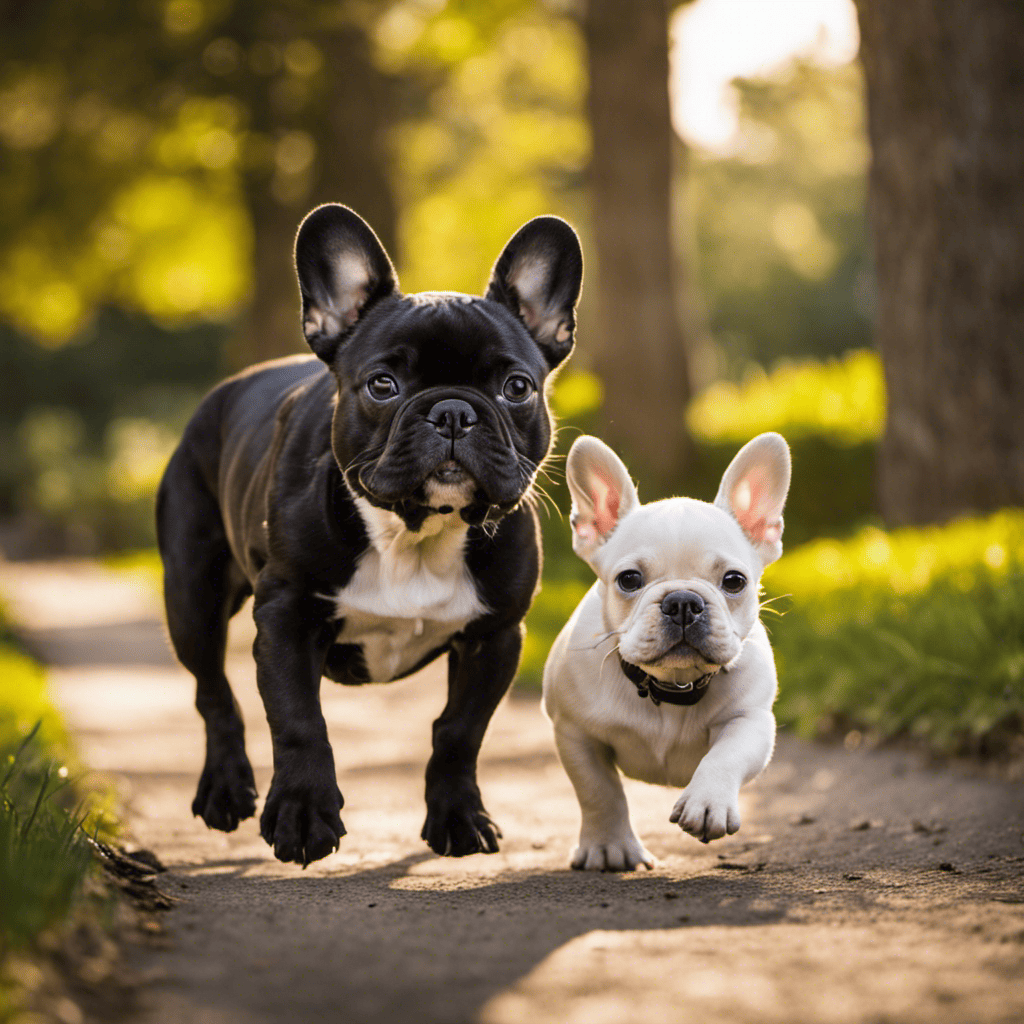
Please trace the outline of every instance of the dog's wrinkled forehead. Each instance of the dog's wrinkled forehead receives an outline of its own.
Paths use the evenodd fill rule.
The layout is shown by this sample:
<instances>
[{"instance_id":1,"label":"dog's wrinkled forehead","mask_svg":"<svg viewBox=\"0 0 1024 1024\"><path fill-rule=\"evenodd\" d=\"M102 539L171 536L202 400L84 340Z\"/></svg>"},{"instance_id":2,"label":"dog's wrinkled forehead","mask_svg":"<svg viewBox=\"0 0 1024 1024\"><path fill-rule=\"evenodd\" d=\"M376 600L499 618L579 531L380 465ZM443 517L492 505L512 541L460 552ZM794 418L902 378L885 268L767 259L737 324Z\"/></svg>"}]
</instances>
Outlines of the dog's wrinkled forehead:
<instances>
[{"instance_id":1,"label":"dog's wrinkled forehead","mask_svg":"<svg viewBox=\"0 0 1024 1024\"><path fill-rule=\"evenodd\" d=\"M428 292L399 297L385 302L371 312L339 353L339 368L352 370L380 360L417 375L425 387L446 384L473 385L482 377L513 365L533 372L539 384L549 370L541 352L520 321L501 305L487 299L451 292Z\"/></svg>"},{"instance_id":2,"label":"dog's wrinkled forehead","mask_svg":"<svg viewBox=\"0 0 1024 1024\"><path fill-rule=\"evenodd\" d=\"M726 568L745 569L749 575L760 575L761 567L759 560L735 519L710 503L688 498L670 498L643 506L620 522L599 553L602 569L608 572L619 571L624 561L634 560L643 562L652 578L673 579L717 579Z\"/></svg>"}]
</instances>

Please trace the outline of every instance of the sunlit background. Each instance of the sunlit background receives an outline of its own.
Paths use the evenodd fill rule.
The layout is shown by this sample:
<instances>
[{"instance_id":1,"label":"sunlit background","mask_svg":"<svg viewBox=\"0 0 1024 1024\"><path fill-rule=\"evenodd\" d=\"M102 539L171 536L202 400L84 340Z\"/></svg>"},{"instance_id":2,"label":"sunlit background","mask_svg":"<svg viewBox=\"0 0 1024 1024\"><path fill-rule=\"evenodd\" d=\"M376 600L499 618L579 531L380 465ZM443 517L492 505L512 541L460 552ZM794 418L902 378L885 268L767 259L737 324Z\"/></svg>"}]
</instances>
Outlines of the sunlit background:
<instances>
[{"instance_id":1,"label":"sunlit background","mask_svg":"<svg viewBox=\"0 0 1024 1024\"><path fill-rule=\"evenodd\" d=\"M526 218L553 211L578 226L588 263L577 353L553 392L565 446L578 429L596 429L611 383L594 374L595 276L587 51L578 6L570 0L390 0L380 3L236 4L223 0L156 0L107 8L60 0L12 14L0 50L0 541L7 558L145 551L153 544L152 498L159 475L195 402L220 376L255 360L302 349L290 252L296 226L310 206L329 200L348 202L370 221L394 257L404 289L443 288L478 292L503 242ZM1009 568L1020 561L1024 528L1013 514L973 523L967 534L937 530L885 533L875 512L875 450L885 423L881 363L872 348L873 282L865 215L868 150L856 14L851 0L694 0L673 9L668 26L673 149L672 236L694 401L678 405L694 451L669 488L709 499L722 468L739 444L760 430L779 429L793 444L796 476L786 518L787 556L765 581L788 614L774 630L784 683L779 716L810 731L848 727L859 736L914 730L949 743L977 742L1023 706L1024 655L1010 650L969 702L928 716L902 699L927 677L939 688L978 679L979 654L1004 626L980 613L968 646L952 650L942 607L946 592L1007 593ZM535 682L550 642L588 583L588 570L567 551L564 521L545 516L546 584L532 615L522 678ZM564 512L566 498L555 471L545 487Z\"/></svg>"},{"instance_id":2,"label":"sunlit background","mask_svg":"<svg viewBox=\"0 0 1024 1024\"><path fill-rule=\"evenodd\" d=\"M403 287L477 291L502 243L523 220L546 210L568 216L589 243L587 80L581 32L569 9L556 4L447 4L417 0L335 9L342 26L325 25L326 10L311 4L294 25L239 26L226 6L197 0L167 0L101 26L68 3L66 18L25 16L23 40L11 34L0 87L0 136L7 155L0 176L5 199L0 238L0 339L5 367L0 502L9 554L135 547L152 539L148 502L163 461L197 395L223 371L301 346L288 250L295 226L313 202L332 199L358 204L367 188L321 166L339 149L378 146L386 175L372 185L386 222L361 207L396 256ZM698 0L675 11L670 24L672 120L680 139L677 178L677 251L698 283L691 363L698 388L791 358L826 357L869 345L871 288L863 225L866 160L855 14L850 0ZM367 63L381 97L363 119L377 135L363 143L330 105L340 72L323 40L334 32ZM569 411L582 412L571 396L601 394L593 381L568 386ZM577 371L589 365L586 294ZM260 257L253 238L261 233L281 251ZM268 322L276 333L253 341L253 325Z\"/></svg>"}]
</instances>

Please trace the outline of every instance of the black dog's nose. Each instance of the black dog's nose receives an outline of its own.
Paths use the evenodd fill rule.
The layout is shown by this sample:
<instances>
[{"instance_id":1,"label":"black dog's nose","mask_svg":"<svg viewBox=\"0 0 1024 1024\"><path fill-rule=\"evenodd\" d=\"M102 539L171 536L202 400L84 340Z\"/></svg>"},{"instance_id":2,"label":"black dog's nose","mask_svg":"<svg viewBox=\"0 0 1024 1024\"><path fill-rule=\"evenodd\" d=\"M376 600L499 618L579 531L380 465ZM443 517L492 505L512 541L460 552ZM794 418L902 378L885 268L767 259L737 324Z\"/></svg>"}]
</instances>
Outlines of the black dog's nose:
<instances>
[{"instance_id":1,"label":"black dog's nose","mask_svg":"<svg viewBox=\"0 0 1024 1024\"><path fill-rule=\"evenodd\" d=\"M466 436L471 428L478 422L477 413L469 403L456 399L448 399L436 403L430 410L426 418L435 428L442 437L451 440L456 440Z\"/></svg>"},{"instance_id":2,"label":"black dog's nose","mask_svg":"<svg viewBox=\"0 0 1024 1024\"><path fill-rule=\"evenodd\" d=\"M688 626L698 618L705 611L705 604L702 598L694 592L682 590L669 593L663 599L660 606L663 614L678 625L684 628Z\"/></svg>"}]
</instances>

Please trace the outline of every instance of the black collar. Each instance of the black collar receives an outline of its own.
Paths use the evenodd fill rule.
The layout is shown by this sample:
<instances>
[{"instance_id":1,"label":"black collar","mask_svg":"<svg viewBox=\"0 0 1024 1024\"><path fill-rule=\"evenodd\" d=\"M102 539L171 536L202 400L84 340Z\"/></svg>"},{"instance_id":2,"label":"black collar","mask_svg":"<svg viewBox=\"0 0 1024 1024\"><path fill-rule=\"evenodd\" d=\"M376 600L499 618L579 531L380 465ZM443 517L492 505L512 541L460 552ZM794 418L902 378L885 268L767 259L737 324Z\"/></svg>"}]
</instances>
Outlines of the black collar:
<instances>
[{"instance_id":1,"label":"black collar","mask_svg":"<svg viewBox=\"0 0 1024 1024\"><path fill-rule=\"evenodd\" d=\"M682 688L666 688L655 678L636 665L625 661L620 657L620 664L625 675L634 684L641 699L649 697L654 704L658 705L663 702L678 705L694 705L706 694L709 681L715 673L707 673L691 683L682 684Z\"/></svg>"}]
</instances>

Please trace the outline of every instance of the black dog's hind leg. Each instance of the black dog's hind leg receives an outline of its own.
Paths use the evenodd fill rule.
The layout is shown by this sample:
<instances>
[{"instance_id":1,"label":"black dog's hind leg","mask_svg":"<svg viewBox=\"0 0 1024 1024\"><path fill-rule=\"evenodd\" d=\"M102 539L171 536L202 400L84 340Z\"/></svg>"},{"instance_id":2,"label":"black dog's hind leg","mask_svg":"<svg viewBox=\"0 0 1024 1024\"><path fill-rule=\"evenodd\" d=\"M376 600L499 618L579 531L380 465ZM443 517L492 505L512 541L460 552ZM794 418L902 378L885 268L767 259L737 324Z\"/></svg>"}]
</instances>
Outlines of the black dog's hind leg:
<instances>
[{"instance_id":1,"label":"black dog's hind leg","mask_svg":"<svg viewBox=\"0 0 1024 1024\"><path fill-rule=\"evenodd\" d=\"M494 712L515 677L522 645L522 626L518 623L501 629L480 641L459 641L453 644L449 657L448 702L433 727L433 752L426 770L426 791L427 813L421 836L435 853L452 856L497 852L501 831L484 809L476 779L477 756L487 727Z\"/></svg>"},{"instance_id":2,"label":"black dog's hind leg","mask_svg":"<svg viewBox=\"0 0 1024 1024\"><path fill-rule=\"evenodd\" d=\"M169 635L179 660L196 678L196 706L204 720L206 731L206 757L192 809L209 827L233 832L241 821L254 815L256 792L252 769L245 751L243 722L224 670L228 623L250 593L248 584L234 563L217 503L206 487L196 465L185 449L178 449L167 468L157 499L157 529L159 546L164 566L164 591Z\"/></svg>"}]
</instances>

